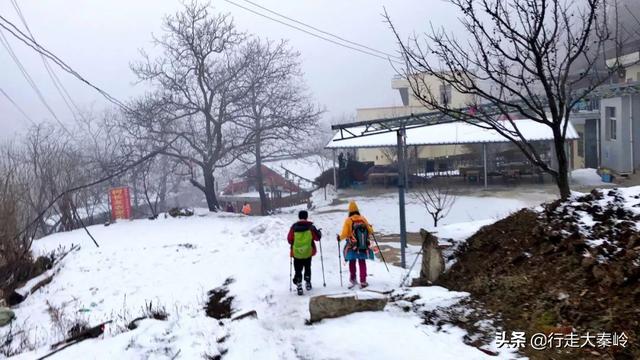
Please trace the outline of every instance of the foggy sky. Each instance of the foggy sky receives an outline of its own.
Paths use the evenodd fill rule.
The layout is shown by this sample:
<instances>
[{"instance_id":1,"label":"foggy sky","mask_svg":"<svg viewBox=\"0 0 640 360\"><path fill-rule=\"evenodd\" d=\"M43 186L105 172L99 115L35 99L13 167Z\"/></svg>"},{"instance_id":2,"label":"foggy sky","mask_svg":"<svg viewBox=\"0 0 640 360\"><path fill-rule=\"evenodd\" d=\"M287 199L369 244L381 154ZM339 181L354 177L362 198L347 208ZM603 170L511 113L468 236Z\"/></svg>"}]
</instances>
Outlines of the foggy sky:
<instances>
[{"instance_id":1,"label":"foggy sky","mask_svg":"<svg viewBox=\"0 0 640 360\"><path fill-rule=\"evenodd\" d=\"M145 85L135 84L135 78L129 68L130 63L140 59L139 49L151 50L151 33L159 34L162 17L182 8L178 0L46 0L17 0L37 41L62 59L88 79L123 101L145 91ZM216 11L231 13L239 29L273 40L288 39L292 47L300 51L305 79L317 103L329 110L324 119L356 114L355 108L401 105L401 98L389 85L395 71L388 62L334 45L243 10L221 0L215 0L211 2ZM406 35L427 30L430 22L455 28L458 22L450 5L440 0L304 0L254 0L259 4L322 29L386 52L396 53L397 49L393 35L381 17L384 5L401 32ZM8 93L35 122L54 120L23 77L5 49L0 46L0 87ZM66 122L71 121L72 115L56 91L44 68L39 55L4 32L14 50L58 116ZM99 112L110 105L96 92L57 68L57 73L79 107ZM0 95L0 139L6 139L30 124L4 97ZM0 14L23 28L9 0L0 0ZM234 0L243 5L249 6L241 0Z\"/></svg>"}]
</instances>

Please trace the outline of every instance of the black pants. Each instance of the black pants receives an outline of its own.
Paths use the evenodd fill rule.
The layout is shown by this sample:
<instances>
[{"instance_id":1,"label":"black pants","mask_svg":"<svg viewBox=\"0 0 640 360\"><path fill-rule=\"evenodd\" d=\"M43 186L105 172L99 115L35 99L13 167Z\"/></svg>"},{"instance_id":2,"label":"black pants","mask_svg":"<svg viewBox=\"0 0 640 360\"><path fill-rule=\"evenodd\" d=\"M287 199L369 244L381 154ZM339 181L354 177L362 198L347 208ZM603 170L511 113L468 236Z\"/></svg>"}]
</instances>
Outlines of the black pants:
<instances>
[{"instance_id":1,"label":"black pants","mask_svg":"<svg viewBox=\"0 0 640 360\"><path fill-rule=\"evenodd\" d=\"M304 278L305 282L311 282L311 263L312 257L305 259L298 259L294 258L293 261L295 272L294 278L292 283L297 284L301 283L302 279L302 273L304 268Z\"/></svg>"}]
</instances>

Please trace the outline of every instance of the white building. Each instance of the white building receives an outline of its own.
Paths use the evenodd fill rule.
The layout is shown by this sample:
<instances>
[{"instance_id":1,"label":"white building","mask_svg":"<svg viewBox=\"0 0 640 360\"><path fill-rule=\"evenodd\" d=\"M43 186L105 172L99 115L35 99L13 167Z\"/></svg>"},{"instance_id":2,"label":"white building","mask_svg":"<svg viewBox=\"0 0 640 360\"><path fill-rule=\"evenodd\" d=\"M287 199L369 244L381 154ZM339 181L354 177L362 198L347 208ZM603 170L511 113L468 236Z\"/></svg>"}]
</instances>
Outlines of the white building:
<instances>
[{"instance_id":1,"label":"white building","mask_svg":"<svg viewBox=\"0 0 640 360\"><path fill-rule=\"evenodd\" d=\"M403 106L398 106L367 108L357 109L357 121L364 121L378 119L392 118L427 112L433 110L423 105L413 92L408 79L397 77L391 81L392 88L398 90ZM435 161L452 157L461 156L473 152L470 147L463 145L440 145L438 146L414 146L410 148L408 156L415 162L424 162L423 166L428 167L432 165L426 165L426 161ZM438 96L441 103L447 103L453 108L461 108L467 106L470 102L470 97L456 91L449 85L443 85L436 77L424 75L418 75L417 83L428 86L432 93ZM377 165L387 165L393 162L395 157L395 148L361 148L357 150L357 160L364 162L373 162Z\"/></svg>"}]
</instances>

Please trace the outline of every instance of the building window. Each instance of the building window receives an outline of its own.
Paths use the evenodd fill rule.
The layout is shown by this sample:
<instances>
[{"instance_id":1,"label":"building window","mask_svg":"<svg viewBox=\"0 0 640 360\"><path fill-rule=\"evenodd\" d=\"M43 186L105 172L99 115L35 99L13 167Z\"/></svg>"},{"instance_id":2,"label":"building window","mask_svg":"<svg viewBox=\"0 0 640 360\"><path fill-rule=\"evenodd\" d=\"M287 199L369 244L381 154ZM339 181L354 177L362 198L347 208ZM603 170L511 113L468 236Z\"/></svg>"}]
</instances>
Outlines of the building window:
<instances>
[{"instance_id":1,"label":"building window","mask_svg":"<svg viewBox=\"0 0 640 360\"><path fill-rule=\"evenodd\" d=\"M443 84L439 86L440 94L440 104L444 106L448 105L451 103L452 89L452 85Z\"/></svg>"},{"instance_id":2,"label":"building window","mask_svg":"<svg viewBox=\"0 0 640 360\"><path fill-rule=\"evenodd\" d=\"M577 149L577 155L580 157L584 157L584 136L583 132L578 132Z\"/></svg>"},{"instance_id":3,"label":"building window","mask_svg":"<svg viewBox=\"0 0 640 360\"><path fill-rule=\"evenodd\" d=\"M605 107L606 125L606 136L607 140L617 140L617 128L616 107Z\"/></svg>"}]
</instances>

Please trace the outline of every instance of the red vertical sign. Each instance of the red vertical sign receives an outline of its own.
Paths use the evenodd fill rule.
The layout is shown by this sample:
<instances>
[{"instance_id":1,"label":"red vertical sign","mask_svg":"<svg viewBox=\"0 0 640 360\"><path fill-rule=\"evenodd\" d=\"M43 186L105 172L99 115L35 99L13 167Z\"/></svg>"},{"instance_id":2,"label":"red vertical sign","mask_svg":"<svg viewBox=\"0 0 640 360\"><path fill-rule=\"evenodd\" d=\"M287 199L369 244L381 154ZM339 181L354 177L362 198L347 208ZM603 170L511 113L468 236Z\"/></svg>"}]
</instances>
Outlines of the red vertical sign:
<instances>
[{"instance_id":1,"label":"red vertical sign","mask_svg":"<svg viewBox=\"0 0 640 360\"><path fill-rule=\"evenodd\" d=\"M131 219L132 212L131 205L129 187L120 187L118 188L114 188L110 190L110 196L111 210L112 220L123 219Z\"/></svg>"}]
</instances>

